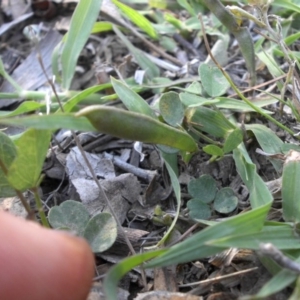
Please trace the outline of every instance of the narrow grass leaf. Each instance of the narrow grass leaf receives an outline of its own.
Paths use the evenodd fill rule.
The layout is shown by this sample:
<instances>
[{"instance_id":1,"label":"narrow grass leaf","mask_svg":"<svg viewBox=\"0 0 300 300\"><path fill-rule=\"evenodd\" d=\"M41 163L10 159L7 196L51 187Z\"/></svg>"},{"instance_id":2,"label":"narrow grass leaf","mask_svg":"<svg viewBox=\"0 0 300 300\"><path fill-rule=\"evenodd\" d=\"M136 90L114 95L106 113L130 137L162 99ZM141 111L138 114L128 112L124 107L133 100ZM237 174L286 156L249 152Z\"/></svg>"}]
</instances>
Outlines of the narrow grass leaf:
<instances>
[{"instance_id":1,"label":"narrow grass leaf","mask_svg":"<svg viewBox=\"0 0 300 300\"><path fill-rule=\"evenodd\" d=\"M96 130L87 119L83 117L81 118L76 117L72 114L66 114L59 113L61 114L55 114L38 116L38 115L22 117L20 118L0 118L0 124L3 124L15 126L21 126L33 128L38 129L50 129L48 130L67 129L85 131L90 131L95 132Z\"/></svg>"},{"instance_id":2,"label":"narrow grass leaf","mask_svg":"<svg viewBox=\"0 0 300 300\"><path fill-rule=\"evenodd\" d=\"M298 14L300 13L300 9L299 5L296 4L289 0L277 0L273 1L272 5L277 6L283 8L287 10L291 10L298 13Z\"/></svg>"},{"instance_id":3,"label":"narrow grass leaf","mask_svg":"<svg viewBox=\"0 0 300 300\"><path fill-rule=\"evenodd\" d=\"M282 199L283 217L286 222L296 222L296 223L300 221L300 207L299 203L300 187L300 153L295 151L291 150L290 154L288 155L285 163L283 168L282 183Z\"/></svg>"},{"instance_id":4,"label":"narrow grass leaf","mask_svg":"<svg viewBox=\"0 0 300 300\"><path fill-rule=\"evenodd\" d=\"M116 78L111 77L111 82L114 89L116 93L128 110L146 115L155 119L157 119L157 118L154 112L144 99L134 91L126 85L120 81L115 79Z\"/></svg>"},{"instance_id":5,"label":"narrow grass leaf","mask_svg":"<svg viewBox=\"0 0 300 300\"><path fill-rule=\"evenodd\" d=\"M189 125L199 129L215 137L221 138L225 138L230 130L237 128L224 116L224 114L219 111L213 110L209 108L205 107L196 107L194 108L188 108L186 111L186 120Z\"/></svg>"},{"instance_id":6,"label":"narrow grass leaf","mask_svg":"<svg viewBox=\"0 0 300 300\"><path fill-rule=\"evenodd\" d=\"M94 24L91 32L92 34L97 33L111 31L113 30L113 27L111 23L110 22L106 22L102 21L104 22L97 22Z\"/></svg>"},{"instance_id":7,"label":"narrow grass leaf","mask_svg":"<svg viewBox=\"0 0 300 300\"><path fill-rule=\"evenodd\" d=\"M177 207L175 217L174 217L172 222L167 231L163 237L156 246L158 246L163 245L163 244L167 239L174 228L178 219L180 211L181 205L181 191L180 184L178 178L178 167L176 163L177 159L177 154L173 153L167 153L161 150L160 151L160 152L165 164L171 180L171 184L175 195Z\"/></svg>"},{"instance_id":8,"label":"narrow grass leaf","mask_svg":"<svg viewBox=\"0 0 300 300\"><path fill-rule=\"evenodd\" d=\"M290 270L282 269L280 272L273 276L271 280L266 283L256 295L257 297L261 297L263 299L275 293L280 291L286 287L290 285L297 279L298 275ZM300 262L300 257L299 257L294 261L299 264Z\"/></svg>"},{"instance_id":9,"label":"narrow grass leaf","mask_svg":"<svg viewBox=\"0 0 300 300\"><path fill-rule=\"evenodd\" d=\"M142 114L109 107L95 105L86 108L77 113L78 118L82 116L87 117L94 127L100 132L113 135L114 136L127 139L149 143L166 145L171 147L190 152L197 151L197 145L191 136L184 132L164 124L152 118Z\"/></svg>"},{"instance_id":10,"label":"narrow grass leaf","mask_svg":"<svg viewBox=\"0 0 300 300\"><path fill-rule=\"evenodd\" d=\"M255 111L246 104L242 101L230 98L222 97L218 97L213 99L208 99L194 94L190 92L183 92L179 94L181 100L184 105L190 107L204 105L213 105L219 108L229 109L235 111L246 112ZM272 98L270 99L257 101L255 104L258 107L262 107L277 103L278 99ZM265 113L272 114L273 112L263 109L261 110Z\"/></svg>"},{"instance_id":11,"label":"narrow grass leaf","mask_svg":"<svg viewBox=\"0 0 300 300\"><path fill-rule=\"evenodd\" d=\"M198 233L195 234L179 244L172 247L163 255L146 264L147 268L159 267L188 262L198 259L207 257L215 254L226 248L219 249L215 246L209 245L209 242L216 239L224 237L238 235L242 232L246 234L258 232L262 229L265 219L270 208L270 203L246 213L238 215L212 226L206 228Z\"/></svg>"},{"instance_id":12,"label":"narrow grass leaf","mask_svg":"<svg viewBox=\"0 0 300 300\"><path fill-rule=\"evenodd\" d=\"M4 66L3 63L2 59L0 57L0 76L1 74L4 79L5 79L12 85L16 92L20 92L21 94L22 90L22 87L20 86L19 85L6 71Z\"/></svg>"},{"instance_id":13,"label":"narrow grass leaf","mask_svg":"<svg viewBox=\"0 0 300 300\"><path fill-rule=\"evenodd\" d=\"M245 60L246 66L250 74L251 86L254 86L256 79L255 62L255 58L254 45L253 40L248 28L246 27L238 27L232 32L237 40L238 41L241 52Z\"/></svg>"},{"instance_id":14,"label":"narrow grass leaf","mask_svg":"<svg viewBox=\"0 0 300 300\"><path fill-rule=\"evenodd\" d=\"M280 138L271 130L265 126L258 124L247 124L249 125L245 125L246 129L252 131L256 138L263 151L269 154L278 154L282 152L282 149L284 144ZM270 156L269 159L275 168L279 173L282 168L282 163L278 160L272 159Z\"/></svg>"},{"instance_id":15,"label":"narrow grass leaf","mask_svg":"<svg viewBox=\"0 0 300 300\"><path fill-rule=\"evenodd\" d=\"M93 26L96 21L100 11L102 0L81 0L77 5L75 10L72 16L70 27L66 40L64 44L61 57L62 71L62 85L64 89L68 90L71 84L72 79L74 74L77 61L78 57L86 42L93 28Z\"/></svg>"},{"instance_id":16,"label":"narrow grass leaf","mask_svg":"<svg viewBox=\"0 0 300 300\"><path fill-rule=\"evenodd\" d=\"M249 191L250 195L250 201L252 209L259 207L263 205L270 204L273 200L272 195L264 182L261 178L257 173L255 164L253 164L242 144L238 148L233 151L233 156L238 172Z\"/></svg>"},{"instance_id":17,"label":"narrow grass leaf","mask_svg":"<svg viewBox=\"0 0 300 300\"><path fill-rule=\"evenodd\" d=\"M247 124L249 125L245 125L247 131L248 130L249 130L253 132L258 142L262 148L264 152L271 154L277 154L281 152L283 144L284 144L280 138L270 129L263 125L259 124Z\"/></svg>"},{"instance_id":18,"label":"narrow grass leaf","mask_svg":"<svg viewBox=\"0 0 300 300\"><path fill-rule=\"evenodd\" d=\"M63 45L64 39L54 48L54 49L51 56L51 59L52 73L54 77L56 82L61 83L62 81L60 70L60 56Z\"/></svg>"},{"instance_id":19,"label":"narrow grass leaf","mask_svg":"<svg viewBox=\"0 0 300 300\"><path fill-rule=\"evenodd\" d=\"M225 154L230 152L235 149L238 145L242 143L243 139L243 133L241 129L240 128L236 128L228 134L224 143L224 145L223 150Z\"/></svg>"},{"instance_id":20,"label":"narrow grass leaf","mask_svg":"<svg viewBox=\"0 0 300 300\"><path fill-rule=\"evenodd\" d=\"M113 3L127 16L130 20L142 30L147 33L150 37L154 39L158 39L158 36L156 31L149 20L142 15L136 10L116 0L112 0Z\"/></svg>"},{"instance_id":21,"label":"narrow grass leaf","mask_svg":"<svg viewBox=\"0 0 300 300\"><path fill-rule=\"evenodd\" d=\"M107 88L111 87L111 84L109 83L105 83L107 84L98 85L90 87L78 93L74 96L70 98L67 102L63 104L64 112L71 112L74 107L79 103L84 100L90 95L98 92ZM61 111L60 107L56 112L57 113L61 112ZM100 101L100 95L99 97L99 103Z\"/></svg>"},{"instance_id":22,"label":"narrow grass leaf","mask_svg":"<svg viewBox=\"0 0 300 300\"><path fill-rule=\"evenodd\" d=\"M261 51L256 54L259 59L266 65L269 71L274 78L278 77L283 75L284 73L280 67L278 65L275 59L274 58L272 53L269 52L271 51Z\"/></svg>"},{"instance_id":23,"label":"narrow grass leaf","mask_svg":"<svg viewBox=\"0 0 300 300\"><path fill-rule=\"evenodd\" d=\"M229 109L235 111L248 112L255 111L244 102L236 99L223 97L218 97L219 102L216 102L214 105L219 108ZM273 104L277 104L278 100L274 98L269 98L271 99L260 100L255 102L255 105L260 108L266 106ZM270 114L274 114L271 111L263 109L262 112Z\"/></svg>"},{"instance_id":24,"label":"narrow grass leaf","mask_svg":"<svg viewBox=\"0 0 300 300\"><path fill-rule=\"evenodd\" d=\"M218 103L218 101L214 99L215 100L205 98L191 93L189 92L183 92L179 94L179 96L182 102L185 106L193 107L194 106L208 105L210 104L214 105L214 104Z\"/></svg>"},{"instance_id":25,"label":"narrow grass leaf","mask_svg":"<svg viewBox=\"0 0 300 300\"><path fill-rule=\"evenodd\" d=\"M160 75L160 71L158 67L140 50L133 46L132 44L122 32L115 26L113 26L114 30L116 34L123 42L128 49L132 54L136 60L138 64L146 73L150 80L151 79L152 79L159 76Z\"/></svg>"},{"instance_id":26,"label":"narrow grass leaf","mask_svg":"<svg viewBox=\"0 0 300 300\"><path fill-rule=\"evenodd\" d=\"M168 250L165 249L155 250L157 251L148 252L132 256L125 259L120 262L112 267L107 274L104 281L103 287L105 295L105 299L110 300L117 300L117 289L118 283L124 275L130 271L130 270L151 259L162 254Z\"/></svg>"},{"instance_id":27,"label":"narrow grass leaf","mask_svg":"<svg viewBox=\"0 0 300 300\"><path fill-rule=\"evenodd\" d=\"M196 12L194 8L195 7L193 7L189 4L187 0L179 0L177 1L179 5L189 12L190 15L192 16L196 16L197 13ZM193 3L194 5L196 4L194 3Z\"/></svg>"},{"instance_id":28,"label":"narrow grass leaf","mask_svg":"<svg viewBox=\"0 0 300 300\"><path fill-rule=\"evenodd\" d=\"M299 237L296 236L294 229L290 226L285 225L281 226L264 226L260 232L257 232L246 234L242 232L238 235L230 237L226 237L210 241L209 244L215 246L222 248L227 247L244 248L246 249L259 250L260 244L263 243L271 243L277 248L283 250L296 249L300 249Z\"/></svg>"},{"instance_id":29,"label":"narrow grass leaf","mask_svg":"<svg viewBox=\"0 0 300 300\"><path fill-rule=\"evenodd\" d=\"M298 276L296 283L296 285L292 294L289 299L290 300L296 300L300 299L300 277Z\"/></svg>"},{"instance_id":30,"label":"narrow grass leaf","mask_svg":"<svg viewBox=\"0 0 300 300\"><path fill-rule=\"evenodd\" d=\"M15 110L11 111L0 111L0 117L10 117L15 116L37 110L45 106L45 104L43 104L33 101L24 101L26 102L22 102Z\"/></svg>"}]
</instances>

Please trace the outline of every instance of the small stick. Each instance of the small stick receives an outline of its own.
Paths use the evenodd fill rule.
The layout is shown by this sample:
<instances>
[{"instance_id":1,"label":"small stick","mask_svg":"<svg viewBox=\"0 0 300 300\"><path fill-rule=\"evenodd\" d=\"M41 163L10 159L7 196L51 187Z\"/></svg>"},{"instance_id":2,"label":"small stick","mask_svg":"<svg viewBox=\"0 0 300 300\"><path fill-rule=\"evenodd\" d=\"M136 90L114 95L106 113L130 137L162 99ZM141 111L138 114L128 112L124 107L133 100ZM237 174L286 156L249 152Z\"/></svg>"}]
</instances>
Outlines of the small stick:
<instances>
[{"instance_id":1,"label":"small stick","mask_svg":"<svg viewBox=\"0 0 300 300\"><path fill-rule=\"evenodd\" d=\"M239 276L246 273L254 271L258 269L258 267L254 267L252 268L236 272L233 273L220 276L196 282L189 283L187 284L183 284L179 285L180 288L187 287L204 284L209 284L221 281L222 280L237 276Z\"/></svg>"},{"instance_id":2,"label":"small stick","mask_svg":"<svg viewBox=\"0 0 300 300\"><path fill-rule=\"evenodd\" d=\"M270 243L261 243L259 249L260 253L270 258L275 261L278 265L284 268L295 272L300 275L300 264L290 259L286 256L278 249L272 244Z\"/></svg>"},{"instance_id":3,"label":"small stick","mask_svg":"<svg viewBox=\"0 0 300 300\"><path fill-rule=\"evenodd\" d=\"M108 153L104 153L104 157L111 160L114 164L125 171L129 172L135 175L140 178L144 179L146 182L150 182L157 172L155 171L150 171L139 168L125 162L119 158L112 155Z\"/></svg>"}]
</instances>

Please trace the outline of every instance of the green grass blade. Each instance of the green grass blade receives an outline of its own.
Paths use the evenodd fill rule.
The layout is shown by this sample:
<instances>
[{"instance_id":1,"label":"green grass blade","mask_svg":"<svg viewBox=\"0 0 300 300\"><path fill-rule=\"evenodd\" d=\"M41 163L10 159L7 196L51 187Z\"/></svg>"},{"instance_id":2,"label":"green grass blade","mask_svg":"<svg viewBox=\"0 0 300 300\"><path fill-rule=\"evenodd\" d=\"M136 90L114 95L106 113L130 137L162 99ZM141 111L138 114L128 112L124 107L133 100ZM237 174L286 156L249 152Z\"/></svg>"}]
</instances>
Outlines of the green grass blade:
<instances>
[{"instance_id":1,"label":"green grass blade","mask_svg":"<svg viewBox=\"0 0 300 300\"><path fill-rule=\"evenodd\" d=\"M144 99L140 96L134 91L126 85L120 81L115 79L116 78L111 77L111 82L114 89L116 93L120 99L129 111L131 111L143 114L153 118L158 119L157 118L154 112Z\"/></svg>"},{"instance_id":2,"label":"green grass blade","mask_svg":"<svg viewBox=\"0 0 300 300\"><path fill-rule=\"evenodd\" d=\"M140 50L133 46L132 44L122 32L115 26L113 26L114 30L116 34L122 41L135 58L139 66L145 71L146 71L146 75L151 79L152 79L159 76L160 75L160 71L158 67Z\"/></svg>"},{"instance_id":3,"label":"green grass blade","mask_svg":"<svg viewBox=\"0 0 300 300\"><path fill-rule=\"evenodd\" d=\"M113 266L109 271L104 281L103 287L105 295L106 295L105 299L110 300L117 300L117 287L118 283L123 276L133 268L138 266L146 261L164 253L167 249L162 249L151 252L144 253L129 257L123 260L119 263Z\"/></svg>"},{"instance_id":4,"label":"green grass blade","mask_svg":"<svg viewBox=\"0 0 300 300\"><path fill-rule=\"evenodd\" d=\"M299 5L296 4L289 0L277 0L273 1L272 5L280 7L285 9L286 10L291 10L298 13L298 14L300 13L300 9Z\"/></svg>"},{"instance_id":5,"label":"green grass blade","mask_svg":"<svg viewBox=\"0 0 300 300\"><path fill-rule=\"evenodd\" d=\"M195 107L186 109L185 115L187 123L215 137L219 137L224 138L227 136L228 132L230 132L237 127L229 121L220 111L201 106L202 107Z\"/></svg>"},{"instance_id":6,"label":"green grass blade","mask_svg":"<svg viewBox=\"0 0 300 300\"><path fill-rule=\"evenodd\" d=\"M249 125L245 125L247 131L248 130L249 130L253 132L259 144L263 151L269 154L278 154L282 152L282 149L284 144L274 132L265 126L258 124L247 124ZM280 172L282 168L282 163L278 160L274 160L276 159L269 158L275 169L279 172Z\"/></svg>"},{"instance_id":7,"label":"green grass blade","mask_svg":"<svg viewBox=\"0 0 300 300\"><path fill-rule=\"evenodd\" d=\"M277 248L283 250L296 249L300 249L299 237L296 236L294 230L291 226L283 224L283 226L264 226L263 231L247 234L239 233L241 234L231 237L227 237L219 239L209 242L209 244L213 246L217 246L222 248L227 247L243 248L248 249L259 250L261 243L271 243Z\"/></svg>"},{"instance_id":8,"label":"green grass blade","mask_svg":"<svg viewBox=\"0 0 300 300\"><path fill-rule=\"evenodd\" d=\"M297 152L292 150L287 157L286 161L283 168L282 183L282 199L283 217L286 222L300 222L300 207L299 203L300 187L300 161L299 152Z\"/></svg>"},{"instance_id":9,"label":"green grass blade","mask_svg":"<svg viewBox=\"0 0 300 300\"><path fill-rule=\"evenodd\" d=\"M109 22L96 22L93 27L92 30L91 34L97 33L109 31L112 31L113 29L113 27L111 23Z\"/></svg>"},{"instance_id":10,"label":"green grass blade","mask_svg":"<svg viewBox=\"0 0 300 300\"><path fill-rule=\"evenodd\" d=\"M159 242L156 246L159 246L163 244L169 236L170 234L174 228L178 219L181 207L181 191L180 184L178 179L178 175L176 173L178 172L177 165L174 165L174 159L176 163L177 161L177 153L171 153L173 154L166 153L161 150L160 152L161 154L169 174L171 180L171 184L175 195L177 207L175 216L172 222L164 236Z\"/></svg>"},{"instance_id":11,"label":"green grass blade","mask_svg":"<svg viewBox=\"0 0 300 300\"><path fill-rule=\"evenodd\" d=\"M80 118L76 117L72 114L55 114L38 116L38 115L22 117L23 118L0 118L0 124L4 124L8 125L29 127L37 129L44 129L55 130L63 128L66 129L85 131L89 131L96 132L96 130L86 118Z\"/></svg>"},{"instance_id":12,"label":"green grass blade","mask_svg":"<svg viewBox=\"0 0 300 300\"><path fill-rule=\"evenodd\" d=\"M52 73L55 78L55 81L59 83L61 83L62 80L60 72L60 54L63 44L64 38L54 49L51 56L51 59Z\"/></svg>"},{"instance_id":13,"label":"green grass blade","mask_svg":"<svg viewBox=\"0 0 300 300\"><path fill-rule=\"evenodd\" d=\"M33 101L24 101L26 102L22 102L15 110L11 111L0 111L0 117L10 117L15 116L29 112L31 112L39 109L45 106L45 104L43 104Z\"/></svg>"},{"instance_id":14,"label":"green grass blade","mask_svg":"<svg viewBox=\"0 0 300 300\"><path fill-rule=\"evenodd\" d=\"M78 117L82 116L87 117L96 129L100 132L112 135L118 137L131 140L145 142L149 143L166 145L175 148L185 151L192 152L197 151L197 145L191 136L184 132L176 129L160 122L148 116L137 113L109 107L95 105L86 108L77 113Z\"/></svg>"},{"instance_id":15,"label":"green grass blade","mask_svg":"<svg viewBox=\"0 0 300 300\"><path fill-rule=\"evenodd\" d=\"M196 9L189 4L187 0L178 0L177 3L186 10L188 11L191 16L196 16L197 14L195 10ZM193 3L194 5L196 4L194 3Z\"/></svg>"},{"instance_id":16,"label":"green grass blade","mask_svg":"<svg viewBox=\"0 0 300 300\"><path fill-rule=\"evenodd\" d=\"M111 87L111 84L109 83L105 83L107 84L98 85L90 87L80 92L71 98L65 103L63 104L64 110L64 112L71 112L74 107L79 103L84 100L90 95L105 89ZM57 111L57 113L60 112L62 112L61 111L60 107ZM100 105L101 101L99 98L99 103Z\"/></svg>"},{"instance_id":17,"label":"green grass blade","mask_svg":"<svg viewBox=\"0 0 300 300\"><path fill-rule=\"evenodd\" d=\"M112 0L112 1L128 18L137 26L145 32L152 38L154 39L158 39L158 36L156 31L149 20L142 15L137 11L122 3L116 0Z\"/></svg>"},{"instance_id":18,"label":"green grass blade","mask_svg":"<svg viewBox=\"0 0 300 300\"><path fill-rule=\"evenodd\" d=\"M209 242L216 239L228 236L240 235L241 233L248 234L258 232L262 229L265 219L270 208L271 202L261 207L246 213L238 215L220 223L211 226L194 235L183 242L170 248L169 251L155 259L146 265L147 268L159 267L188 262L213 255L221 251L218 247L209 245ZM228 247L224 247L225 250Z\"/></svg>"},{"instance_id":19,"label":"green grass blade","mask_svg":"<svg viewBox=\"0 0 300 300\"><path fill-rule=\"evenodd\" d=\"M61 58L62 68L62 85L65 90L69 89L74 74L77 61L78 57L86 42L91 32L99 14L102 2L102 0L80 0L74 12L71 20L70 29L67 35L65 43L63 47Z\"/></svg>"},{"instance_id":20,"label":"green grass blade","mask_svg":"<svg viewBox=\"0 0 300 300\"><path fill-rule=\"evenodd\" d=\"M291 271L284 269L283 268L280 272L273 276L273 278L265 284L262 288L256 295L256 297L261 297L261 299L265 299L269 296L275 293L280 291L294 282L298 276L297 275L297 274ZM294 261L299 264L300 262L300 257L299 257Z\"/></svg>"},{"instance_id":21,"label":"green grass blade","mask_svg":"<svg viewBox=\"0 0 300 300\"><path fill-rule=\"evenodd\" d=\"M237 170L243 181L249 190L250 196L251 208L255 208L259 207L263 205L270 204L273 200L272 196L266 185L256 171L256 166L252 162L243 146L241 144L238 148L233 151L233 158L234 158Z\"/></svg>"}]
</instances>

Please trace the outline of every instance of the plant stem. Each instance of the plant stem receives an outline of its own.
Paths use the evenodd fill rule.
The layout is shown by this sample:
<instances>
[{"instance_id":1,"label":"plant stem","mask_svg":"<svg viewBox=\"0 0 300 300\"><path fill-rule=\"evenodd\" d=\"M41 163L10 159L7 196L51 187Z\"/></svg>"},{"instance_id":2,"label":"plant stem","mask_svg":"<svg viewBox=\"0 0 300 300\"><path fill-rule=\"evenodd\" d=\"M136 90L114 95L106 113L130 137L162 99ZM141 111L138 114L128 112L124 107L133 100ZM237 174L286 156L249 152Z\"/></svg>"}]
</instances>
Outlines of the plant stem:
<instances>
[{"instance_id":1,"label":"plant stem","mask_svg":"<svg viewBox=\"0 0 300 300\"><path fill-rule=\"evenodd\" d=\"M21 191L15 189L15 191L21 202L25 209L29 216L30 214L31 216L32 211L29 205L23 195ZM8 173L8 170L2 160L0 158L0 167L2 170L5 176L7 177Z\"/></svg>"},{"instance_id":2,"label":"plant stem","mask_svg":"<svg viewBox=\"0 0 300 300\"><path fill-rule=\"evenodd\" d=\"M47 92L21 90L23 91L18 92L8 93L0 93L0 99L14 99L19 98L27 100L29 99L32 100L41 101L45 99L46 93ZM70 98L74 96L80 92L77 91L66 91L68 92L57 93L59 98L59 99L64 100L62 99ZM90 94L92 95L88 95L85 99L85 101L90 101L94 103L97 102L99 105L99 100L101 104L102 103L100 94ZM57 102L55 95L51 96L51 101L56 102Z\"/></svg>"},{"instance_id":3,"label":"plant stem","mask_svg":"<svg viewBox=\"0 0 300 300\"><path fill-rule=\"evenodd\" d=\"M43 226L47 228L50 228L50 226L48 222L47 218L43 209L42 202L39 195L37 187L33 187L35 188L31 188L32 193L33 192L37 209Z\"/></svg>"}]
</instances>

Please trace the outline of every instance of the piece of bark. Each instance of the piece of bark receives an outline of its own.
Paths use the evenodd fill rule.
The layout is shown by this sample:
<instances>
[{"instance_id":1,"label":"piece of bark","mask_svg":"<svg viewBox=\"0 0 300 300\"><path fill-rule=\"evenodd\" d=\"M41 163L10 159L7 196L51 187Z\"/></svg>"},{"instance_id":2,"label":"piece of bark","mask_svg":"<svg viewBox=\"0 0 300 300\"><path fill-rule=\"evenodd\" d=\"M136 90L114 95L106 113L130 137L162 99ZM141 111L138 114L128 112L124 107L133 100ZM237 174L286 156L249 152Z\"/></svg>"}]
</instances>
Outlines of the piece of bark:
<instances>
[{"instance_id":1,"label":"piece of bark","mask_svg":"<svg viewBox=\"0 0 300 300\"><path fill-rule=\"evenodd\" d=\"M110 248L105 252L103 253L109 254L107 253L111 254L123 256L127 256L128 255L130 251L125 241L123 234L118 231L117 239L116 240L112 247ZM127 228L123 227L123 230L126 234L133 247L136 251L139 251L142 243L142 241L140 241L141 237L145 236L145 235L149 234L149 232L142 230L130 228Z\"/></svg>"},{"instance_id":2,"label":"piece of bark","mask_svg":"<svg viewBox=\"0 0 300 300\"><path fill-rule=\"evenodd\" d=\"M162 267L164 268L155 268L154 271L154 290L156 291L160 291L177 292L178 288L174 271L167 267Z\"/></svg>"}]
</instances>

